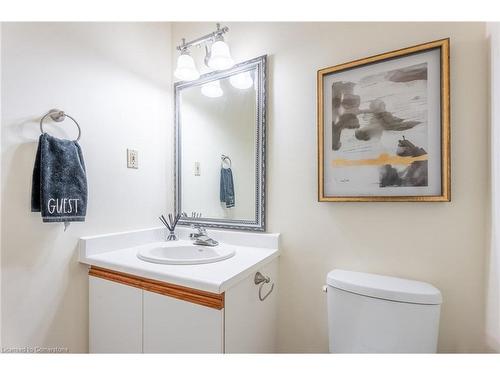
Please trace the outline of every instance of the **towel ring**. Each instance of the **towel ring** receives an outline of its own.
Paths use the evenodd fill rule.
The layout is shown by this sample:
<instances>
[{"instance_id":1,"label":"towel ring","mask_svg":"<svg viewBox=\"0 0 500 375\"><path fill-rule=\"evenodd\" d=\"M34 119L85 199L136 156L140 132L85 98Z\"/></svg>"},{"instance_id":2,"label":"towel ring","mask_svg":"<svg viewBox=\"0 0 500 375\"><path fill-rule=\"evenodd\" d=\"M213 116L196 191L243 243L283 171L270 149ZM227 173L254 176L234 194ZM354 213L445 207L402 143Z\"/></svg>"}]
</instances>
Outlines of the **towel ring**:
<instances>
[{"instance_id":1,"label":"towel ring","mask_svg":"<svg viewBox=\"0 0 500 375\"><path fill-rule=\"evenodd\" d=\"M74 122L78 129L78 136L75 141L79 141L81 137L81 129L77 121L72 117L64 112L64 111L56 109L51 109L48 113L43 116L40 121L40 129L42 134L45 133L43 127L43 121L49 116L53 121L58 122L62 122L67 117L71 119Z\"/></svg>"},{"instance_id":2,"label":"towel ring","mask_svg":"<svg viewBox=\"0 0 500 375\"><path fill-rule=\"evenodd\" d=\"M222 168L224 168L226 169L231 168L232 164L232 162L229 156L222 154L221 156L221 160ZM224 162L228 163L228 167L226 168L225 168L224 163Z\"/></svg>"},{"instance_id":3,"label":"towel ring","mask_svg":"<svg viewBox=\"0 0 500 375\"><path fill-rule=\"evenodd\" d=\"M260 284L258 295L260 301L264 301L272 292L274 288L274 283L271 284L271 287L267 293L263 296L262 295L262 290L264 285L269 283L271 280L269 276L265 276L259 272L257 272L254 277L254 281L255 285L259 285Z\"/></svg>"}]
</instances>

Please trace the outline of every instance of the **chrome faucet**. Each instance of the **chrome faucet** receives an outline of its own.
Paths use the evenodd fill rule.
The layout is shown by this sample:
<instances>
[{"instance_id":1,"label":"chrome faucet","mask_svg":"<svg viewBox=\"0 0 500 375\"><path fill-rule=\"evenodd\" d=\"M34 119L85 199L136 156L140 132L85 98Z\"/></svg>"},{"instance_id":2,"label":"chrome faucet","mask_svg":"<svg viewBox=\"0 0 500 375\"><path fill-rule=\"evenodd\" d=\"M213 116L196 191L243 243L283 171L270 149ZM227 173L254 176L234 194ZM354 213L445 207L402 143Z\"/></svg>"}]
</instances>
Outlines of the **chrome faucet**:
<instances>
[{"instance_id":1,"label":"chrome faucet","mask_svg":"<svg viewBox=\"0 0 500 375\"><path fill-rule=\"evenodd\" d=\"M205 228L202 226L198 224L192 224L191 227L193 230L197 230L197 233L190 233L189 237L192 241L193 239L193 244L197 245L208 246L217 246L219 242L209 237Z\"/></svg>"},{"instance_id":2,"label":"chrome faucet","mask_svg":"<svg viewBox=\"0 0 500 375\"><path fill-rule=\"evenodd\" d=\"M197 230L197 233L190 233L189 238L192 240L194 240L201 236L206 235L207 235L206 229L202 226L198 224L191 224L191 228L194 230Z\"/></svg>"}]
</instances>

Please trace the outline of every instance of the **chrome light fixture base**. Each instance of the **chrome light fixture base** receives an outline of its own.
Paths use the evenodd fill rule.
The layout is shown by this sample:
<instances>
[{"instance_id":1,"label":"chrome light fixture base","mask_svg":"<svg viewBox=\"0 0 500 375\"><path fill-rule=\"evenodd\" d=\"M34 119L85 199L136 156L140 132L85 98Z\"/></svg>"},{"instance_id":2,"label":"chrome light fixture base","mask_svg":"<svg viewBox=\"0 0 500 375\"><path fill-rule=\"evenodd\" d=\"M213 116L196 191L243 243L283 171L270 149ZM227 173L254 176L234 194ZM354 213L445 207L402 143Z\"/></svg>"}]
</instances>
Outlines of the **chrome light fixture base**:
<instances>
[{"instance_id":1,"label":"chrome light fixture base","mask_svg":"<svg viewBox=\"0 0 500 375\"><path fill-rule=\"evenodd\" d=\"M180 54L177 63L177 67L174 73L175 78L185 81L192 81L198 79L200 75L188 50L194 46L199 46L205 43L205 55L204 62L207 67L216 70L223 70L231 68L234 64L230 54L229 47L222 36L230 30L227 26L222 26L217 22L215 31L193 40L186 42L185 38L182 39L182 43L176 47ZM214 48L216 53L213 52Z\"/></svg>"}]
</instances>

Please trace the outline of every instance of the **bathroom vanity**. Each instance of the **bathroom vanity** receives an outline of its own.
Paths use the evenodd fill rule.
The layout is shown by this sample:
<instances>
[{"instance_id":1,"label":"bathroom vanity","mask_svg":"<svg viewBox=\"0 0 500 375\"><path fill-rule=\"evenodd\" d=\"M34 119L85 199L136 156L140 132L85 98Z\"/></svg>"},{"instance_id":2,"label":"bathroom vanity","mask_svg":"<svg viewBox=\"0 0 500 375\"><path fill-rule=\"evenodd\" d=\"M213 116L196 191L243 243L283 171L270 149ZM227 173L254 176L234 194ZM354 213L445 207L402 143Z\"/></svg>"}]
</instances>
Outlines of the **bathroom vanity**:
<instances>
[{"instance_id":1,"label":"bathroom vanity","mask_svg":"<svg viewBox=\"0 0 500 375\"><path fill-rule=\"evenodd\" d=\"M80 261L89 266L89 352L94 353L128 352L139 353L243 353L275 352L276 322L278 287L277 282L278 234L258 233L265 230L266 90L266 56L260 56L224 70L208 72L196 80L175 82L175 222L196 227L199 233L184 227L169 235L169 240L179 236L179 241L166 241L167 234L163 228L82 238L80 242ZM162 220L166 226L175 227L173 218L169 216L170 224ZM209 91L217 87L219 101ZM220 245L213 247L200 246L216 242ZM188 239L197 237L197 247ZM207 237L204 228L217 228L209 231Z\"/></svg>"},{"instance_id":2,"label":"bathroom vanity","mask_svg":"<svg viewBox=\"0 0 500 375\"><path fill-rule=\"evenodd\" d=\"M275 352L275 345L278 284L278 234L250 233L214 230L209 234L226 247L234 248L234 255L229 258L207 264L162 264L145 261L139 258L138 254L155 246L192 246L188 239L190 229L178 228L179 241L164 242L166 231L160 227L146 230L82 238L80 242L80 261L89 266L89 353L238 353Z\"/></svg>"}]
</instances>

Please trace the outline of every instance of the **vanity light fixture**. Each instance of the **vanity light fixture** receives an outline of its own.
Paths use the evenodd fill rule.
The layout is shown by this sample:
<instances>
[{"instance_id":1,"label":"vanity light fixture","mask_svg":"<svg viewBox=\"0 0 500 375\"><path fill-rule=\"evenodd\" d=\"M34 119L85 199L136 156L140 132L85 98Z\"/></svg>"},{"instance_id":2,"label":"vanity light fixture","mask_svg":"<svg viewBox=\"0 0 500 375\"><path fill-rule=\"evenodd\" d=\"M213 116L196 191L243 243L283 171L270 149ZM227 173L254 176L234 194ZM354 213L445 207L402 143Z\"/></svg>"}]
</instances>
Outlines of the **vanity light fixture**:
<instances>
[{"instance_id":1,"label":"vanity light fixture","mask_svg":"<svg viewBox=\"0 0 500 375\"><path fill-rule=\"evenodd\" d=\"M223 91L220 85L220 80L215 80L217 81L212 81L205 84L201 86L201 90L202 94L206 96L211 98L215 98L219 97L223 95Z\"/></svg>"},{"instance_id":2,"label":"vanity light fixture","mask_svg":"<svg viewBox=\"0 0 500 375\"><path fill-rule=\"evenodd\" d=\"M200 75L192 58L189 53L189 49L194 46L200 46L205 43L206 55L204 61L206 66L215 70L221 70L228 69L235 65L230 53L229 47L222 36L230 30L227 26L222 27L217 23L217 29L213 32L188 42L187 43L183 37L181 45L177 46L177 49L180 53L177 63L177 67L174 73L175 77L181 80L188 81L192 81L198 79Z\"/></svg>"},{"instance_id":3,"label":"vanity light fixture","mask_svg":"<svg viewBox=\"0 0 500 375\"><path fill-rule=\"evenodd\" d=\"M193 59L186 48L182 50L178 58L177 63L177 67L174 73L175 77L181 80L186 81L192 81L197 79L201 76L196 67Z\"/></svg>"},{"instance_id":4,"label":"vanity light fixture","mask_svg":"<svg viewBox=\"0 0 500 375\"><path fill-rule=\"evenodd\" d=\"M254 83L252 78L249 72L248 71L239 74L230 76L229 80L232 86L238 89L247 89L253 86Z\"/></svg>"},{"instance_id":5,"label":"vanity light fixture","mask_svg":"<svg viewBox=\"0 0 500 375\"><path fill-rule=\"evenodd\" d=\"M221 33L216 38L215 42L212 44L210 53L207 64L209 67L215 70L221 70L228 69L234 66L234 62L230 54L229 47L225 42Z\"/></svg>"}]
</instances>

